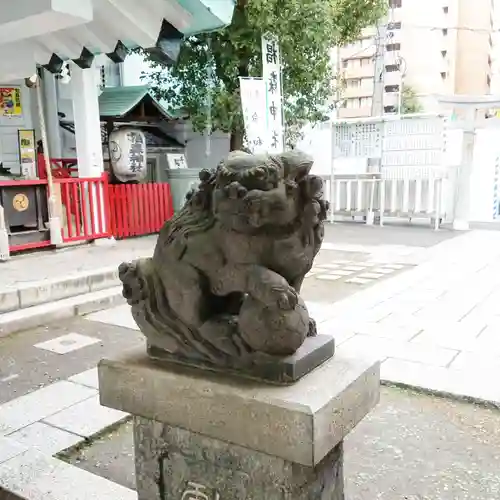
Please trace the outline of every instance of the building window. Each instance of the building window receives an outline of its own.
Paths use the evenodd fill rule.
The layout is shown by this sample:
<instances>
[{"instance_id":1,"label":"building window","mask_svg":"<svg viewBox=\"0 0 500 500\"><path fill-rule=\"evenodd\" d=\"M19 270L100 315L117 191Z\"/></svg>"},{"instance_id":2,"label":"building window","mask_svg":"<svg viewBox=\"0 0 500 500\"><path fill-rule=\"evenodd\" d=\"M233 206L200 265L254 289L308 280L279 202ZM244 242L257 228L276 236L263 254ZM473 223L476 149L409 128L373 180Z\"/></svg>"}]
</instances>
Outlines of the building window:
<instances>
[{"instance_id":1,"label":"building window","mask_svg":"<svg viewBox=\"0 0 500 500\"><path fill-rule=\"evenodd\" d=\"M443 12L446 14L448 14L449 10L449 7L448 6L444 6L443 8Z\"/></svg>"},{"instance_id":2,"label":"building window","mask_svg":"<svg viewBox=\"0 0 500 500\"><path fill-rule=\"evenodd\" d=\"M399 85L395 84L396 85L386 85L385 88L385 92L390 93L399 92Z\"/></svg>"},{"instance_id":3,"label":"building window","mask_svg":"<svg viewBox=\"0 0 500 500\"><path fill-rule=\"evenodd\" d=\"M389 105L391 106L384 106L384 112L387 113L396 113L397 111L397 107L393 105Z\"/></svg>"},{"instance_id":4,"label":"building window","mask_svg":"<svg viewBox=\"0 0 500 500\"><path fill-rule=\"evenodd\" d=\"M388 30L392 30L401 29L402 24L401 21L397 21L399 22L392 22L388 23L387 28Z\"/></svg>"},{"instance_id":5,"label":"building window","mask_svg":"<svg viewBox=\"0 0 500 500\"><path fill-rule=\"evenodd\" d=\"M394 51L399 51L401 47L400 48L400 43L395 43L391 44L387 44L386 46L386 50L389 52Z\"/></svg>"},{"instance_id":6,"label":"building window","mask_svg":"<svg viewBox=\"0 0 500 500\"><path fill-rule=\"evenodd\" d=\"M357 98L346 99L346 108L350 109L354 109L359 108L359 99Z\"/></svg>"},{"instance_id":7,"label":"building window","mask_svg":"<svg viewBox=\"0 0 500 500\"><path fill-rule=\"evenodd\" d=\"M445 37L448 33L448 29L444 28L443 30L442 28L442 33Z\"/></svg>"},{"instance_id":8,"label":"building window","mask_svg":"<svg viewBox=\"0 0 500 500\"><path fill-rule=\"evenodd\" d=\"M372 58L361 58L360 61L360 66L362 67L366 67L372 65Z\"/></svg>"},{"instance_id":9,"label":"building window","mask_svg":"<svg viewBox=\"0 0 500 500\"><path fill-rule=\"evenodd\" d=\"M363 97L359 99L359 106L362 108L371 107L372 103L372 98L370 97Z\"/></svg>"},{"instance_id":10,"label":"building window","mask_svg":"<svg viewBox=\"0 0 500 500\"><path fill-rule=\"evenodd\" d=\"M347 87L350 88L359 88L361 85L361 80L359 79L348 79L347 82Z\"/></svg>"},{"instance_id":11,"label":"building window","mask_svg":"<svg viewBox=\"0 0 500 500\"><path fill-rule=\"evenodd\" d=\"M343 62L342 60L342 64L343 68L347 68L349 64L349 61L348 60L344 60Z\"/></svg>"},{"instance_id":12,"label":"building window","mask_svg":"<svg viewBox=\"0 0 500 500\"><path fill-rule=\"evenodd\" d=\"M389 3L389 7L392 8L401 8L402 6L402 0L390 0Z\"/></svg>"},{"instance_id":13,"label":"building window","mask_svg":"<svg viewBox=\"0 0 500 500\"><path fill-rule=\"evenodd\" d=\"M385 68L386 72L395 72L399 70L399 66L396 64L389 64L391 65L386 65Z\"/></svg>"}]
</instances>

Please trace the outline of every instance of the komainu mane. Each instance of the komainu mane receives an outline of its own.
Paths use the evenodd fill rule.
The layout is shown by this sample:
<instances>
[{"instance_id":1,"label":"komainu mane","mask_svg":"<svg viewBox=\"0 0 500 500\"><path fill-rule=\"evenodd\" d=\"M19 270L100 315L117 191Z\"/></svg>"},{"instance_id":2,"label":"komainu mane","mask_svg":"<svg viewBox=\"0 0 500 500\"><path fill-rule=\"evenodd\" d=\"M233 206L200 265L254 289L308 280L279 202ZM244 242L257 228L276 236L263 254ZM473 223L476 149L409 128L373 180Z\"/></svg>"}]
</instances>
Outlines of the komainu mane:
<instances>
[{"instance_id":1,"label":"komainu mane","mask_svg":"<svg viewBox=\"0 0 500 500\"><path fill-rule=\"evenodd\" d=\"M271 156L250 154L235 151L213 171L201 170L199 187L190 193L182 210L162 228L153 257L120 265L120 273L125 297L131 306L134 318L147 338L149 352L165 352L181 359L220 367L239 368L250 366L260 357L285 356L295 353L308 336L315 335L315 325L299 295L303 280L321 246L328 205L322 198L322 180L311 174L312 159L301 152L293 151Z\"/></svg>"}]
</instances>

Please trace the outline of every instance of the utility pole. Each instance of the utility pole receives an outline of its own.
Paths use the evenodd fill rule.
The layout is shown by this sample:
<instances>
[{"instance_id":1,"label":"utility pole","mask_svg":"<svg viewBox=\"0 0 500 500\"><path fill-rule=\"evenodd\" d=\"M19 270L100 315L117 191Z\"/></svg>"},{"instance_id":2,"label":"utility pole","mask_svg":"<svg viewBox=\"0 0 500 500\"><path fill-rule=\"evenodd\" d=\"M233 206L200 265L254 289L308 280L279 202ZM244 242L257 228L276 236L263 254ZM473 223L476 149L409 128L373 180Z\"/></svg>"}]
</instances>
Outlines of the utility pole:
<instances>
[{"instance_id":1,"label":"utility pole","mask_svg":"<svg viewBox=\"0 0 500 500\"><path fill-rule=\"evenodd\" d=\"M384 92L385 56L387 36L387 24L385 18L377 27L376 51L375 55L374 74L374 89L373 93L371 115L374 116L382 116L384 113L384 101L383 103Z\"/></svg>"}]
</instances>

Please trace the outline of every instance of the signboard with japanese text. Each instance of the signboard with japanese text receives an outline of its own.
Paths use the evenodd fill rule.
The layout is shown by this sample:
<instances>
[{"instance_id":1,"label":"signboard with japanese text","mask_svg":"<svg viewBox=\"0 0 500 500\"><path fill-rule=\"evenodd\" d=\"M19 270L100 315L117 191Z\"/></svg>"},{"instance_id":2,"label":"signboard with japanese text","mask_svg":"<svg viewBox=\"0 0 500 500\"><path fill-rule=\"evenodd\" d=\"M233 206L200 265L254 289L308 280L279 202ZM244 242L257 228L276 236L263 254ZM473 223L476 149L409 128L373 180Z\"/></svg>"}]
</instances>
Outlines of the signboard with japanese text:
<instances>
[{"instance_id":1,"label":"signboard with japanese text","mask_svg":"<svg viewBox=\"0 0 500 500\"><path fill-rule=\"evenodd\" d=\"M110 158L113 171L118 180L122 182L142 180L146 176L147 172L146 141L144 133L138 129L124 127L112 132L109 139Z\"/></svg>"},{"instance_id":2,"label":"signboard with japanese text","mask_svg":"<svg viewBox=\"0 0 500 500\"><path fill-rule=\"evenodd\" d=\"M21 91L19 87L0 87L0 117L16 117L18 118L22 116Z\"/></svg>"},{"instance_id":3,"label":"signboard with japanese text","mask_svg":"<svg viewBox=\"0 0 500 500\"><path fill-rule=\"evenodd\" d=\"M24 178L31 179L36 179L37 173L36 158L37 160L35 137L35 133L33 129L19 129L18 132L19 157L21 166L21 174Z\"/></svg>"},{"instance_id":4,"label":"signboard with japanese text","mask_svg":"<svg viewBox=\"0 0 500 500\"><path fill-rule=\"evenodd\" d=\"M170 169L183 169L188 168L188 167L185 155L181 153L168 153L167 155L167 159L168 165Z\"/></svg>"},{"instance_id":5,"label":"signboard with japanese text","mask_svg":"<svg viewBox=\"0 0 500 500\"><path fill-rule=\"evenodd\" d=\"M247 146L254 153L262 153L268 150L268 134L266 118L267 109L266 102L266 89L264 80L261 78L250 78L240 77L240 91Z\"/></svg>"},{"instance_id":6,"label":"signboard with japanese text","mask_svg":"<svg viewBox=\"0 0 500 500\"><path fill-rule=\"evenodd\" d=\"M281 61L279 44L277 38L269 34L262 36L263 79L266 85L267 127L268 131L269 151L274 153L283 151L284 147L284 134L283 111L282 93L281 70Z\"/></svg>"}]
</instances>

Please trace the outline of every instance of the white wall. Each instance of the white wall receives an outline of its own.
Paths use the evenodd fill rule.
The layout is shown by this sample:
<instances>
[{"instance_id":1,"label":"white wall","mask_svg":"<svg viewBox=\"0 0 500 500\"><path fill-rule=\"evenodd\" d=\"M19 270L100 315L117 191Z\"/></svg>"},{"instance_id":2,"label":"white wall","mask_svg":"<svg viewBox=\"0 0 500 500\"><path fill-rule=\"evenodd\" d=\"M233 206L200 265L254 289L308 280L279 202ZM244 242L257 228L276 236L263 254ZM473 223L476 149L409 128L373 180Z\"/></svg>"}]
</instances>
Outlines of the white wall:
<instances>
[{"instance_id":1,"label":"white wall","mask_svg":"<svg viewBox=\"0 0 500 500\"><path fill-rule=\"evenodd\" d=\"M144 61L143 57L138 54L129 54L125 59L121 66L122 76L122 86L132 86L145 85L146 83L141 77L142 73L148 71L148 65Z\"/></svg>"}]
</instances>

